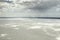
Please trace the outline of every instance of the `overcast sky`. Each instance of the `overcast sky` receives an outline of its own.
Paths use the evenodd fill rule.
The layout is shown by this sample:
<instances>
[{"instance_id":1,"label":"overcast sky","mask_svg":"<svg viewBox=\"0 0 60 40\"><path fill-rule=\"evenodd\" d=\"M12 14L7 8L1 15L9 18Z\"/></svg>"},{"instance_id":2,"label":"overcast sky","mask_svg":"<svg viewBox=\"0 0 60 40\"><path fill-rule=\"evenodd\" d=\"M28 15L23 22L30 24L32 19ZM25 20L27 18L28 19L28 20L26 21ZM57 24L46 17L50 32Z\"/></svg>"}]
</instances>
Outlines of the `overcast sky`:
<instances>
[{"instance_id":1,"label":"overcast sky","mask_svg":"<svg viewBox=\"0 0 60 40\"><path fill-rule=\"evenodd\" d=\"M59 3L60 1L59 0L17 0L15 1L15 0L12 0L13 2L12 3L6 3L6 4L5 3L1 3L7 5L7 8L4 8L4 9L0 9L2 11L0 12L1 14L0 14L1 16L7 16L7 17L10 16L10 17L17 16L17 17L28 17L29 16L29 17L41 17L41 16L47 16L48 17L48 16L53 16L54 17L55 16L55 17L60 17L60 3ZM15 6L15 7L10 7L12 5L12 3L14 3L13 6ZM8 5L8 4L10 4ZM1 1L1 0L0 0ZM3 0L2 1L3 1ZM11 0L10 0L11 1ZM18 4L18 5L17 5ZM10 6L9 5L10 5Z\"/></svg>"}]
</instances>

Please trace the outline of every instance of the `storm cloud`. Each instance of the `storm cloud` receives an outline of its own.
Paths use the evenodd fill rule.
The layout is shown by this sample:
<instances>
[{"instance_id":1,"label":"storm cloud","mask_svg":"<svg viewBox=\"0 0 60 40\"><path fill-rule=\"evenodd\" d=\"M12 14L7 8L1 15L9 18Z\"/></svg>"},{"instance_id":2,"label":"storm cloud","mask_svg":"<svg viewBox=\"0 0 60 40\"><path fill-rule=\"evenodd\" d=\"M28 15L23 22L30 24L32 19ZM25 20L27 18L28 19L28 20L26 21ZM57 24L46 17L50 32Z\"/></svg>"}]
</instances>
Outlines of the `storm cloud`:
<instances>
[{"instance_id":1,"label":"storm cloud","mask_svg":"<svg viewBox=\"0 0 60 40\"><path fill-rule=\"evenodd\" d=\"M51 1L44 1L46 2L42 1L40 4L38 4L33 7L29 7L29 9L41 11L39 12L42 12L46 11L58 5L60 3L56 0L52 1L54 0L49 0Z\"/></svg>"}]
</instances>

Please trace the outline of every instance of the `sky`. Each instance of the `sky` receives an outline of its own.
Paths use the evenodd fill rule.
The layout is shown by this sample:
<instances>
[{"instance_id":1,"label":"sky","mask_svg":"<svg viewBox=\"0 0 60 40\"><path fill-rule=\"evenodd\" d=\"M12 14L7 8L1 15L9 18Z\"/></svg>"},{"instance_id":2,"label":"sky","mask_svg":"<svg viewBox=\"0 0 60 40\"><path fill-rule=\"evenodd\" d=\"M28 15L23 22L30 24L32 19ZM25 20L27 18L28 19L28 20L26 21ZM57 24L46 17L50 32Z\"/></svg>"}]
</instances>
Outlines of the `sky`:
<instances>
[{"instance_id":1,"label":"sky","mask_svg":"<svg viewBox=\"0 0 60 40\"><path fill-rule=\"evenodd\" d=\"M2 7L1 7L2 9L0 9L1 11L0 11L0 15L1 17L41 17L42 16L42 17L60 17L60 1L59 0L12 0L13 1L12 3L6 3L6 2L2 2ZM0 0L1 1L1 0ZM3 0L2 1L3 1ZM11 0L10 0L11 1Z\"/></svg>"}]
</instances>

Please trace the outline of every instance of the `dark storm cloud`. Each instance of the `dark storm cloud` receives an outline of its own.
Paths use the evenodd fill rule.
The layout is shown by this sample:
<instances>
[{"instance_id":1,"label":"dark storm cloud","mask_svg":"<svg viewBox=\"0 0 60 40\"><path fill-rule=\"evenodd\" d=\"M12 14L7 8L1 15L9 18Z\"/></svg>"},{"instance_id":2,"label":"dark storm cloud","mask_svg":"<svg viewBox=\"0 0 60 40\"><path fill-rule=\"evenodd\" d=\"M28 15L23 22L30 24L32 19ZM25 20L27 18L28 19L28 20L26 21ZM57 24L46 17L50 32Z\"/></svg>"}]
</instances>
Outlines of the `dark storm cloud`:
<instances>
[{"instance_id":1,"label":"dark storm cloud","mask_svg":"<svg viewBox=\"0 0 60 40\"><path fill-rule=\"evenodd\" d=\"M48 10L53 7L57 6L59 3L59 1L55 0L50 0L52 1L48 1L42 2L39 4L33 7L28 7L29 9L38 11L43 12Z\"/></svg>"}]
</instances>

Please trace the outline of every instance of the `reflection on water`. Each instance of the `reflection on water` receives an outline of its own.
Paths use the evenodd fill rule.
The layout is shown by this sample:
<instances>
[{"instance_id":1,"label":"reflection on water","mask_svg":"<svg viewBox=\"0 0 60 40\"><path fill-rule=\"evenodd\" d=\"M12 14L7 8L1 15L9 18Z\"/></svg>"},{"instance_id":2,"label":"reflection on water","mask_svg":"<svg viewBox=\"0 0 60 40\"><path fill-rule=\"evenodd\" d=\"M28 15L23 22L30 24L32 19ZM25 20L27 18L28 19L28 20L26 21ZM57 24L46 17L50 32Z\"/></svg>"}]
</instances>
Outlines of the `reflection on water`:
<instances>
[{"instance_id":1,"label":"reflection on water","mask_svg":"<svg viewBox=\"0 0 60 40\"><path fill-rule=\"evenodd\" d=\"M1 34L0 36L3 37L7 36L7 34Z\"/></svg>"},{"instance_id":2,"label":"reflection on water","mask_svg":"<svg viewBox=\"0 0 60 40\"><path fill-rule=\"evenodd\" d=\"M4 19L0 20L0 40L60 40L59 38L60 38L59 34L60 36L60 24L59 26L60 22L58 19L54 20L50 19L52 20L46 19L29 19L19 20L21 19L17 20L2 20ZM45 20L45 21L44 22L44 20ZM52 22L53 21L55 22ZM58 23L58 21L59 21L59 22Z\"/></svg>"}]
</instances>

